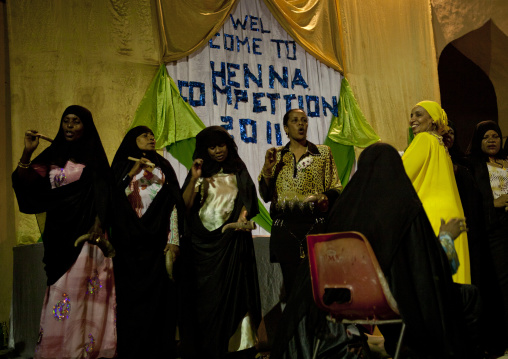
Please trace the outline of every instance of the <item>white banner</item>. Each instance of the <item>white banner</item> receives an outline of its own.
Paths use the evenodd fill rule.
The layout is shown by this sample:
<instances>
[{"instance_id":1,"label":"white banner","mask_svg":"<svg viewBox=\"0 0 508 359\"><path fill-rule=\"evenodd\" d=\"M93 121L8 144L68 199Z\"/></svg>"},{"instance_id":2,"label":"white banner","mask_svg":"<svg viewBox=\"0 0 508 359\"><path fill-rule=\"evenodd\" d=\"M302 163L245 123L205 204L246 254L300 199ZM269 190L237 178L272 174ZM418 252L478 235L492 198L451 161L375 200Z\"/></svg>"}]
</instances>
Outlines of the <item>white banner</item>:
<instances>
[{"instance_id":1,"label":"white banner","mask_svg":"<svg viewBox=\"0 0 508 359\"><path fill-rule=\"evenodd\" d=\"M332 117L337 114L342 75L321 63L301 48L276 21L262 0L240 0L236 9L225 23L220 33L216 34L205 47L188 57L167 65L168 73L178 86L182 96L193 108L205 125L222 125L233 136L239 149L239 154L246 164L255 183L263 163L266 150L271 147L285 145L288 140L283 129L282 120L285 113L291 108L301 108L307 113L309 120L308 139L315 144L324 143ZM167 157L173 165L182 184L188 171L168 154Z\"/></svg>"}]
</instances>

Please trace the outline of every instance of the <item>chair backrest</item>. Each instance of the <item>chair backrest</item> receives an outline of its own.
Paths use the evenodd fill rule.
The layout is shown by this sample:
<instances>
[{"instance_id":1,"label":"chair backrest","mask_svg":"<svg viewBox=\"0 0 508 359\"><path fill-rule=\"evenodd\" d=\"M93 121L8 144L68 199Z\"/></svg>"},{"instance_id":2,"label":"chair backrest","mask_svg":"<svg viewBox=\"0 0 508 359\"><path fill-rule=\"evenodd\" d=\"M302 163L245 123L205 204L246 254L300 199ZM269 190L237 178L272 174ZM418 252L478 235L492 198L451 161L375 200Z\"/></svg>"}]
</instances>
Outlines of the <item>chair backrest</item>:
<instances>
[{"instance_id":1,"label":"chair backrest","mask_svg":"<svg viewBox=\"0 0 508 359\"><path fill-rule=\"evenodd\" d=\"M395 319L400 318L396 303L390 291L386 280L373 251L365 236L357 232L341 232L337 233L308 235L307 237L309 258L314 299L318 307L330 313L333 317L351 320L365 320L370 321Z\"/></svg>"}]
</instances>

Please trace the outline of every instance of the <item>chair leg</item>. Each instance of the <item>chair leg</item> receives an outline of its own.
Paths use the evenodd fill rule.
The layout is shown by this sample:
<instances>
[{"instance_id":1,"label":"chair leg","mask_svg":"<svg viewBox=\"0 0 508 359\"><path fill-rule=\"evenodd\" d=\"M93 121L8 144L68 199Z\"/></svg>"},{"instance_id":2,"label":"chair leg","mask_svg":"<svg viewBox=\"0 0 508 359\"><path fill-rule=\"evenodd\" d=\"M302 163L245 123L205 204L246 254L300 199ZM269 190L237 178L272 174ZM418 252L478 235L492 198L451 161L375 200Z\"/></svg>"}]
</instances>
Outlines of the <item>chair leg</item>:
<instances>
[{"instance_id":1,"label":"chair leg","mask_svg":"<svg viewBox=\"0 0 508 359\"><path fill-rule=\"evenodd\" d=\"M401 331L397 345L395 354L393 358L394 359L398 359L400 352L402 344L403 338L405 331L405 323L403 323Z\"/></svg>"},{"instance_id":2,"label":"chair leg","mask_svg":"<svg viewBox=\"0 0 508 359\"><path fill-rule=\"evenodd\" d=\"M314 349L312 359L316 359L317 357L319 347L320 343L320 339L318 338L316 338L314 346Z\"/></svg>"}]
</instances>

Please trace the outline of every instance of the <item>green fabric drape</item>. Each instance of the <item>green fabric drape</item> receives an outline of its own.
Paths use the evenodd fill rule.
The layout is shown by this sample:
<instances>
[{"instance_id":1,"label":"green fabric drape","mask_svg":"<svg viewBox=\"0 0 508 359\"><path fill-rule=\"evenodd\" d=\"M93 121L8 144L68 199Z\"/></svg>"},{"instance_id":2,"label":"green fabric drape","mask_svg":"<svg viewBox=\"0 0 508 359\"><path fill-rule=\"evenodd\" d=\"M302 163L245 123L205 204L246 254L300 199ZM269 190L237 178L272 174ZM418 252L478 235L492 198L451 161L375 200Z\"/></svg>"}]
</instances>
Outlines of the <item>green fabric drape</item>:
<instances>
[{"instance_id":1,"label":"green fabric drape","mask_svg":"<svg viewBox=\"0 0 508 359\"><path fill-rule=\"evenodd\" d=\"M253 218L253 219L257 224L268 232L271 232L272 220L268 211L264 206L262 202L258 199L259 210L259 214Z\"/></svg>"},{"instance_id":2,"label":"green fabric drape","mask_svg":"<svg viewBox=\"0 0 508 359\"><path fill-rule=\"evenodd\" d=\"M408 146L410 145L414 138L414 134L411 126L410 128L409 126L408 131Z\"/></svg>"},{"instance_id":3,"label":"green fabric drape","mask_svg":"<svg viewBox=\"0 0 508 359\"><path fill-rule=\"evenodd\" d=\"M339 104L339 112L337 117L333 117L328 134L328 138L333 141L340 144L364 148L380 140L380 139L366 120L355 98L347 79L343 78L341 85Z\"/></svg>"},{"instance_id":4,"label":"green fabric drape","mask_svg":"<svg viewBox=\"0 0 508 359\"><path fill-rule=\"evenodd\" d=\"M335 162L340 180L343 187L347 185L351 174L352 168L355 162L355 155L354 146L345 145L335 142L328 137L324 140L324 144L330 147L332 152L333 157Z\"/></svg>"},{"instance_id":5,"label":"green fabric drape","mask_svg":"<svg viewBox=\"0 0 508 359\"><path fill-rule=\"evenodd\" d=\"M324 144L329 146L332 151L340 179L343 186L347 185L355 159L354 146L364 148L378 141L379 138L372 128L367 122L362 112L359 107L346 78L343 78L341 85L341 89L339 103L339 112L337 117L333 117L330 126L327 137Z\"/></svg>"},{"instance_id":6,"label":"green fabric drape","mask_svg":"<svg viewBox=\"0 0 508 359\"><path fill-rule=\"evenodd\" d=\"M195 137L197 133L206 127L188 103L183 100L175 83L167 73L166 66L162 64L144 96L136 111L134 118L130 128L142 125L151 128L155 136L157 148L163 148L182 141Z\"/></svg>"},{"instance_id":7,"label":"green fabric drape","mask_svg":"<svg viewBox=\"0 0 508 359\"><path fill-rule=\"evenodd\" d=\"M171 145L166 147L166 150L176 159L189 170L193 162L192 158L195 148L195 137L185 140L176 142Z\"/></svg>"}]
</instances>

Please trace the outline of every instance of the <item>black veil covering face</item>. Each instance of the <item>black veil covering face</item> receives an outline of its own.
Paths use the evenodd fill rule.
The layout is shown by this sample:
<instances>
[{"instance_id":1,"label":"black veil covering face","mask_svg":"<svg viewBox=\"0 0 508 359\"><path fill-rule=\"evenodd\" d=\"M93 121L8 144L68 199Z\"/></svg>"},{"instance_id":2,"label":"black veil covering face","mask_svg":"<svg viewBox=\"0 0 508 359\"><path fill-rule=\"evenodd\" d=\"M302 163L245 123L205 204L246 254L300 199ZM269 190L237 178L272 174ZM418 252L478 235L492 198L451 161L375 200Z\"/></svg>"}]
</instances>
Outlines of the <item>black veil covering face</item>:
<instances>
[{"instance_id":1,"label":"black veil covering face","mask_svg":"<svg viewBox=\"0 0 508 359\"><path fill-rule=\"evenodd\" d=\"M44 257L45 268L48 279L48 285L52 284L66 272L75 261L82 247L74 248L74 242L79 236L88 232L98 217L104 230L109 226L109 220L111 177L109 164L90 111L81 106L75 105L68 107L63 113L57 135L52 144L30 163L44 168L48 174L52 164L63 168L67 161L84 164L84 169L79 180L61 187L52 190L48 175L42 177L35 173L31 173L32 180L28 182L15 171L12 177L13 185L21 213L46 213L45 227L42 236L45 250ZM62 126L63 118L69 114L73 114L79 117L83 124L84 131L82 136L74 141L66 141Z\"/></svg>"},{"instance_id":2,"label":"black veil covering face","mask_svg":"<svg viewBox=\"0 0 508 359\"><path fill-rule=\"evenodd\" d=\"M183 295L181 320L179 324L181 339L182 358L224 358L228 350L229 339L234 334L245 315L249 312L252 327L257 328L261 319L261 309L253 240L250 232L229 230L222 233L223 226L237 221L244 206L247 211L247 220L259 213L256 189L244 163L238 155L237 147L230 135L221 126L211 126L201 131L196 137L196 148L192 159L202 158L203 162L202 167L202 178L207 178L216 174L222 169L225 174L235 174L238 192L230 215L220 227L210 231L203 224L199 215L201 207L201 194L198 192L188 213L186 230L189 240L182 245L182 258L185 278L181 281ZM213 160L208 153L208 147L226 144L228 149L227 158L221 162ZM189 184L192 174L190 171L183 186L184 191Z\"/></svg>"},{"instance_id":3,"label":"black veil covering face","mask_svg":"<svg viewBox=\"0 0 508 359\"><path fill-rule=\"evenodd\" d=\"M170 228L170 216L175 206L178 214L179 235L183 232L184 208L179 186L175 173L170 163L155 151L141 151L136 142L137 137L145 133L153 133L148 127L139 126L130 130L124 138L113 160L112 169L116 186L114 193L114 208L113 243L117 255L113 258L117 293L117 315L118 349L119 356L128 358L165 356L170 358L175 355L175 343L169 339L175 337L176 319L176 285L171 281L166 270L164 250L166 245ZM139 158L143 157L148 159L161 169L164 175L164 183L142 216L138 217L127 197L125 191L127 185L123 180L134 164L128 157ZM148 313L146 307L148 301L156 313Z\"/></svg>"},{"instance_id":4,"label":"black veil covering face","mask_svg":"<svg viewBox=\"0 0 508 359\"><path fill-rule=\"evenodd\" d=\"M452 281L450 266L438 240L435 235L421 203L404 169L400 156L394 148L387 144L379 143L370 146L363 151L359 159L357 171L331 210L327 232L356 231L363 233L369 241L382 268L406 325L406 341L411 348L427 357L465 358L463 337L464 327L458 307L460 299Z\"/></svg>"}]
</instances>

